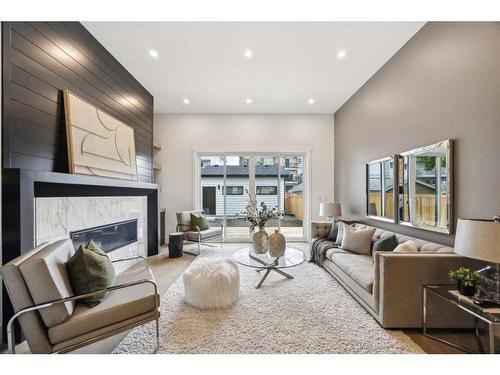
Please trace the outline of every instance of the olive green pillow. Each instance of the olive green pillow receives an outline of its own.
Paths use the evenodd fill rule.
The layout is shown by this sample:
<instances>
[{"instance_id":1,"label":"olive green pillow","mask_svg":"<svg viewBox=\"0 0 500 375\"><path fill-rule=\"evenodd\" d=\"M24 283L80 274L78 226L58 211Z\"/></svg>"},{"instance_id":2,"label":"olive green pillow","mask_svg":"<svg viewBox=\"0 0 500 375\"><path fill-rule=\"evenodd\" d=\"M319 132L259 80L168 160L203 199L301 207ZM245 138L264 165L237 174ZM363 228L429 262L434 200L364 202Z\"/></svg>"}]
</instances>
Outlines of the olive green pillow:
<instances>
[{"instance_id":1,"label":"olive green pillow","mask_svg":"<svg viewBox=\"0 0 500 375\"><path fill-rule=\"evenodd\" d=\"M73 290L76 295L84 294L100 290L109 287L113 285L116 277L113 265L108 256L91 240L85 247L81 246L79 248L66 264L67 269ZM97 305L104 299L106 293L99 293L99 294L79 300L81 302L90 307Z\"/></svg>"},{"instance_id":2,"label":"olive green pillow","mask_svg":"<svg viewBox=\"0 0 500 375\"><path fill-rule=\"evenodd\" d=\"M205 216L201 214L197 215L191 213L190 217L191 219L191 224L193 228L198 227L199 227L200 230L204 230L209 229L209 226Z\"/></svg>"}]
</instances>

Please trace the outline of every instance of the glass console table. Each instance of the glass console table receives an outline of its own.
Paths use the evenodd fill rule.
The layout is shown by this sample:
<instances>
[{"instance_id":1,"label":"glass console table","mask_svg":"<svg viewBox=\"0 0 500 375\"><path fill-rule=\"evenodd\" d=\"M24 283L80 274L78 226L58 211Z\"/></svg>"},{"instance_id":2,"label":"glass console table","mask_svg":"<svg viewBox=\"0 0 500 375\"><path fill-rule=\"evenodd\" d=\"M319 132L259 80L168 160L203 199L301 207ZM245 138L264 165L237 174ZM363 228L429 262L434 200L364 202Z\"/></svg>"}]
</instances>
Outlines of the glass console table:
<instances>
[{"instance_id":1,"label":"glass console table","mask_svg":"<svg viewBox=\"0 0 500 375\"><path fill-rule=\"evenodd\" d=\"M498 353L498 347L500 336L500 307L484 308L478 305L469 297L464 296L459 293L454 285L425 285L423 291L423 334L426 336L454 347L469 353ZM460 333L472 332L477 350L456 343L437 335L435 331L442 331L447 329L451 329ZM483 339L482 336L487 336L487 346Z\"/></svg>"}]
</instances>

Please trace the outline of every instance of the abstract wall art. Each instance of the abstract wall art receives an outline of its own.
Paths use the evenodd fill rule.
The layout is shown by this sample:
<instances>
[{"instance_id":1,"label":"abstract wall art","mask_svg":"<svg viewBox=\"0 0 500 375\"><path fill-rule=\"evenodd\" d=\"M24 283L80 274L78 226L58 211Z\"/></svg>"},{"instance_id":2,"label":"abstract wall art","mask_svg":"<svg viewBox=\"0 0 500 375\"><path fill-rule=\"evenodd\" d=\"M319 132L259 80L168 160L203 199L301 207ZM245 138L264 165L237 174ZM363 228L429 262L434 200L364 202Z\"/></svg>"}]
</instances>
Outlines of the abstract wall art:
<instances>
[{"instance_id":1,"label":"abstract wall art","mask_svg":"<svg viewBox=\"0 0 500 375\"><path fill-rule=\"evenodd\" d=\"M134 129L113 117L67 90L64 90L64 101L68 149L69 173L92 175L130 180L137 180L137 170L135 146Z\"/></svg>"}]
</instances>

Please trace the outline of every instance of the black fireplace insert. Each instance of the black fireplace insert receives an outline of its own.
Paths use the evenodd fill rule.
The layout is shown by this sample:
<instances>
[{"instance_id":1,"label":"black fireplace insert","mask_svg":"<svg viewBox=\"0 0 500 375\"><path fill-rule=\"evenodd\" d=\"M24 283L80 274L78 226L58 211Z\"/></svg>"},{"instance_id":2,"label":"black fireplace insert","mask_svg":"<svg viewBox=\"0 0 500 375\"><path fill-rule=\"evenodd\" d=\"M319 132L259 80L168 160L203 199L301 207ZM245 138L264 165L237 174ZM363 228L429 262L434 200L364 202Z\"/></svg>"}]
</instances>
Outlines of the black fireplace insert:
<instances>
[{"instance_id":1,"label":"black fireplace insert","mask_svg":"<svg viewBox=\"0 0 500 375\"><path fill-rule=\"evenodd\" d=\"M105 252L109 252L135 242L137 241L137 227L138 223L137 219L133 219L124 221L70 232L69 234L75 248L78 249L80 245L85 246L91 239Z\"/></svg>"}]
</instances>

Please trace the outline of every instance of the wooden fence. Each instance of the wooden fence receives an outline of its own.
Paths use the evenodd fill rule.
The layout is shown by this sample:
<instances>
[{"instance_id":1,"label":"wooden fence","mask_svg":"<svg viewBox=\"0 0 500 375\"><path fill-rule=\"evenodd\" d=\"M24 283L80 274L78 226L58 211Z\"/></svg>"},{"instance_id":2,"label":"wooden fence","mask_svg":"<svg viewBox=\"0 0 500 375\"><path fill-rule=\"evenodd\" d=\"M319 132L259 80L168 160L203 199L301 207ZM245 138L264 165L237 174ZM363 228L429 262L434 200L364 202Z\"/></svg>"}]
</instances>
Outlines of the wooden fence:
<instances>
[{"instance_id":1,"label":"wooden fence","mask_svg":"<svg viewBox=\"0 0 500 375\"><path fill-rule=\"evenodd\" d=\"M428 225L435 226L435 204L436 198L434 194L416 194L416 221ZM447 218L447 197L443 194L440 199L440 203L441 207L440 214L439 226L446 226ZM385 200L386 208L386 217L392 218L394 214L393 196L392 192L386 194ZM381 201L380 196L380 192L370 192L370 203L375 203L378 213L380 213L380 207ZM405 200L404 209L404 217L409 219L408 206Z\"/></svg>"},{"instance_id":2,"label":"wooden fence","mask_svg":"<svg viewBox=\"0 0 500 375\"><path fill-rule=\"evenodd\" d=\"M285 213L294 215L297 220L303 221L303 200L301 195L286 195L284 199L284 205Z\"/></svg>"}]
</instances>

